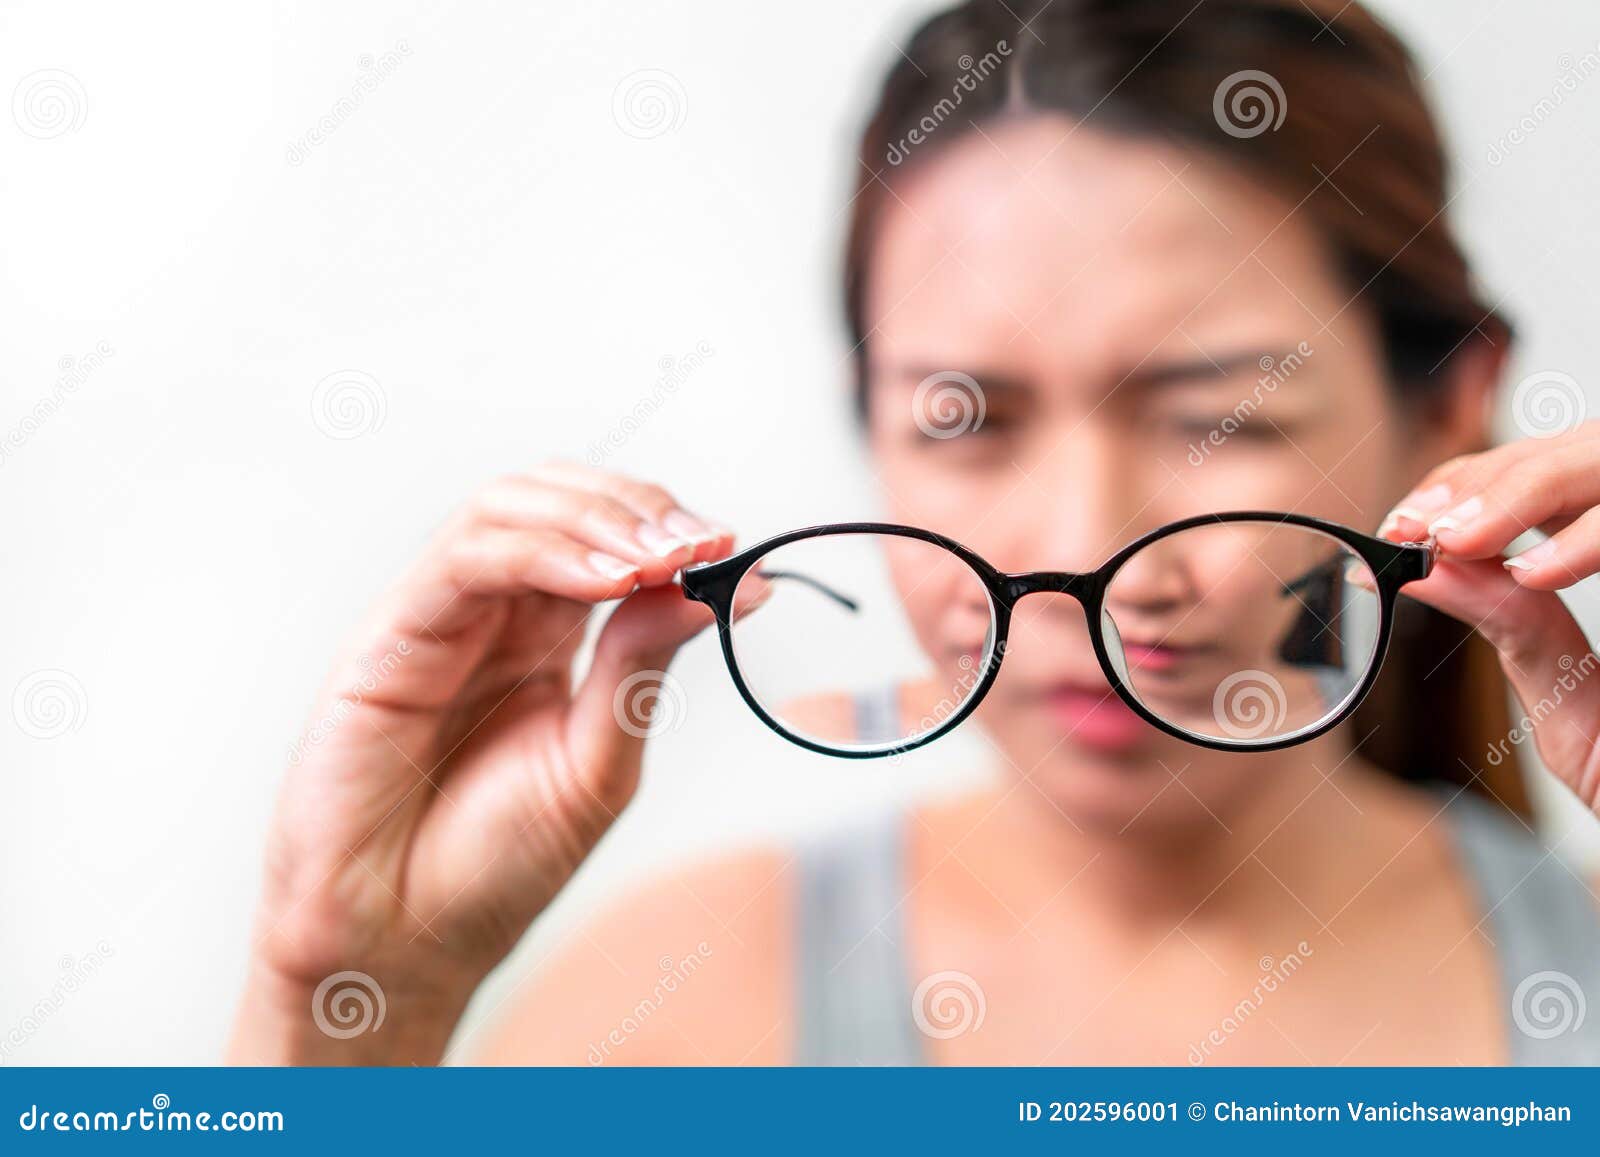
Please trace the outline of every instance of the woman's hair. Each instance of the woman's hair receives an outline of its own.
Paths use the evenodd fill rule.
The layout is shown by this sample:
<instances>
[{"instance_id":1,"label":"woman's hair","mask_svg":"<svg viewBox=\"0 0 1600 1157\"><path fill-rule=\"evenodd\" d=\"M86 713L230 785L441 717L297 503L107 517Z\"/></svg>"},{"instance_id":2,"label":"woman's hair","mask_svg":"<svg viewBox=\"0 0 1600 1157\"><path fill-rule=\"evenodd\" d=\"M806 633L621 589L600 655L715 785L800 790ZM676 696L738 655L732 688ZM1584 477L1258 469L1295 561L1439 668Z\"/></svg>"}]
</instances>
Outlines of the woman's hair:
<instances>
[{"instance_id":1,"label":"woman's hair","mask_svg":"<svg viewBox=\"0 0 1600 1157\"><path fill-rule=\"evenodd\" d=\"M1106 129L1203 149L1253 174L1310 222L1337 261L1353 297L1371 311L1381 338L1391 385L1403 399L1422 400L1442 385L1450 359L1473 342L1507 343L1510 326L1480 295L1446 216L1448 168L1443 145L1406 48L1360 4L1334 0L1001 0L970 0L926 19L895 59L861 140L845 262L845 303L856 371L858 412L865 416L870 322L864 311L868 259L899 168L918 164L979 122L1036 111L1059 111ZM1509 728L1505 686L1492 648L1469 628L1412 600L1401 600L1390 657L1376 687L1353 719L1361 754L1401 778L1467 782L1526 812L1527 798L1512 762L1487 766L1486 752Z\"/></svg>"}]
</instances>

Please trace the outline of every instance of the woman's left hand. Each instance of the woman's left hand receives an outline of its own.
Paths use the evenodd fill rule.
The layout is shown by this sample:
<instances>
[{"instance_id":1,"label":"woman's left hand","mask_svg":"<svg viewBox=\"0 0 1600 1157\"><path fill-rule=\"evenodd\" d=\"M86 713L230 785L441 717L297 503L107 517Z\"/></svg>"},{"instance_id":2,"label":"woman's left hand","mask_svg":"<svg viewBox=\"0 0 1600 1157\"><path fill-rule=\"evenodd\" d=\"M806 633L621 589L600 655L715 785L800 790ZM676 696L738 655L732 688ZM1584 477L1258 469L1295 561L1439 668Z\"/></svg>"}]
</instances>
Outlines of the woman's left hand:
<instances>
[{"instance_id":1,"label":"woman's left hand","mask_svg":"<svg viewBox=\"0 0 1600 1157\"><path fill-rule=\"evenodd\" d=\"M1600 811L1600 658L1556 592L1600 571L1600 422L1589 422L1557 437L1525 439L1449 461L1432 471L1387 517L1378 534L1393 541L1418 540L1432 530L1442 553L1430 577L1404 587L1404 593L1472 625L1497 648L1503 668L1526 715L1540 759L1593 811ZM1515 538L1534 528L1550 538L1507 559L1502 554Z\"/></svg>"}]
</instances>

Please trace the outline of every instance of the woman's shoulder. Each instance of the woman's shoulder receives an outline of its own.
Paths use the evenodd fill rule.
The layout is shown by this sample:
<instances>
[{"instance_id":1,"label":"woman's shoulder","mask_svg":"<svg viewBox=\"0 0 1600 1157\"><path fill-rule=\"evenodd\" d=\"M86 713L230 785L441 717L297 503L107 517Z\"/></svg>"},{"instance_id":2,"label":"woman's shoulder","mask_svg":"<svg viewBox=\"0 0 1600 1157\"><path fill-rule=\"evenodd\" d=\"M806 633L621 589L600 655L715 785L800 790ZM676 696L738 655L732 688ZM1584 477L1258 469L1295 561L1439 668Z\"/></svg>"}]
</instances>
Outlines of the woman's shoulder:
<instances>
[{"instance_id":1,"label":"woman's shoulder","mask_svg":"<svg viewBox=\"0 0 1600 1157\"><path fill-rule=\"evenodd\" d=\"M799 867L792 849L766 847L732 853L673 871L627 894L566 935L548 958L536 963L504 1008L476 1061L491 1064L782 1064L792 1055L791 1006L794 969L793 899Z\"/></svg>"}]
</instances>

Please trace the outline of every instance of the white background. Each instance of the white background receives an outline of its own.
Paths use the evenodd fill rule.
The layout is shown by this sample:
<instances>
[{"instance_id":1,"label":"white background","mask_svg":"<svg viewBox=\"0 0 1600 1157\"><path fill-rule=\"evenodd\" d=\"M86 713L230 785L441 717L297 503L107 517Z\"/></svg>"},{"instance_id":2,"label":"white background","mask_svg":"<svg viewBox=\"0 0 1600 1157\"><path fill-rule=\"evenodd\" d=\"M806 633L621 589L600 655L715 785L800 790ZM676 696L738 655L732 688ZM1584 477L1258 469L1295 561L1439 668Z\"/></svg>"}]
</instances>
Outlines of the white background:
<instances>
[{"instance_id":1,"label":"white background","mask_svg":"<svg viewBox=\"0 0 1600 1157\"><path fill-rule=\"evenodd\" d=\"M3 1063L206 1063L218 1059L242 974L268 802L335 638L476 483L552 456L580 457L657 388L664 360L713 351L607 461L671 485L689 504L753 537L813 521L873 515L873 497L848 416L836 277L854 134L874 83L925 6L846 1L481 5L449 12L425 3L79 5L7 4L0 20L0 97L44 69L68 74L71 130L44 140L27 112L0 111L0 435L15 433L72 360L112 349L49 418L0 446L0 576L0 1039L22 1026ZM1533 108L1600 39L1592 3L1381 2L1420 55L1461 162L1455 213L1493 296L1502 294L1524 337L1510 380L1554 368L1579 380L1596 415L1596 196L1600 79L1587 79L1547 118ZM640 802L478 1002L478 1020L583 909L669 861L815 824L844 809L976 775L978 748L952 740L921 764L889 769L814 759L768 735L738 702L708 641L694 643L675 669L687 693L680 727L656 740ZM312 409L317 382L341 370L370 375L383 399L382 424L357 438L331 438ZM64 671L83 689L65 734L41 740L13 724L12 692L40 671ZM641 69L667 72L667 131L647 139L624 132L613 97ZM384 53L400 61L318 144L305 139ZM111 953L79 989L37 1015L69 965L105 945ZM1538 122L1497 166L1488 151L1526 116Z\"/></svg>"}]
</instances>

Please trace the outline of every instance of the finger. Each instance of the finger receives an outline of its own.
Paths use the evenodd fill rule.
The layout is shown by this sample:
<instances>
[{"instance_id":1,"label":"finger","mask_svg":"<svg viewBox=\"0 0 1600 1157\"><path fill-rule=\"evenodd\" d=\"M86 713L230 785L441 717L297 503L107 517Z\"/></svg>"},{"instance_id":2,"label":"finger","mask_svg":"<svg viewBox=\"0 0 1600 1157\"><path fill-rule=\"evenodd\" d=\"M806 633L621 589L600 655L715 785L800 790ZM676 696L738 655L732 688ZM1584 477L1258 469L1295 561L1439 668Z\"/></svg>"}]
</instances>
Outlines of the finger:
<instances>
[{"instance_id":1,"label":"finger","mask_svg":"<svg viewBox=\"0 0 1600 1157\"><path fill-rule=\"evenodd\" d=\"M670 587L640 591L624 601L606 622L596 641L592 663L575 696L570 717L570 744L577 766L593 771L588 787L607 808L619 810L636 785L644 741L651 735L681 725L690 707L684 686L666 670L680 644L715 621L709 607L684 598L680 588Z\"/></svg>"},{"instance_id":2,"label":"finger","mask_svg":"<svg viewBox=\"0 0 1600 1157\"><path fill-rule=\"evenodd\" d=\"M1447 510L1475 478L1488 471L1503 468L1525 452L1523 440L1479 452L1459 455L1431 469L1386 516L1378 531L1380 537L1388 537L1393 521L1403 520L1413 524L1424 532L1427 525Z\"/></svg>"},{"instance_id":3,"label":"finger","mask_svg":"<svg viewBox=\"0 0 1600 1157\"><path fill-rule=\"evenodd\" d=\"M1436 467L1419 487L1437 482L1455 485L1500 473L1522 462L1576 446L1594 446L1600 443L1600 421L1583 423L1561 434L1545 438L1525 437L1457 456Z\"/></svg>"},{"instance_id":4,"label":"finger","mask_svg":"<svg viewBox=\"0 0 1600 1157\"><path fill-rule=\"evenodd\" d=\"M1503 670L1523 710L1526 731L1533 735L1543 762L1591 807L1596 803L1595 740L1600 738L1600 676L1600 660L1593 655L1585 635L1564 603L1554 593L1520 587L1495 560L1455 560L1444 558L1427 579L1407 585L1404 592L1475 627L1497 648Z\"/></svg>"},{"instance_id":5,"label":"finger","mask_svg":"<svg viewBox=\"0 0 1600 1157\"><path fill-rule=\"evenodd\" d=\"M1564 516L1573 516L1600 504L1600 448L1587 443L1575 443L1523 459L1498 472L1474 479L1471 484L1458 490L1451 505L1429 523L1443 551L1459 558L1485 558L1498 554L1520 534Z\"/></svg>"},{"instance_id":6,"label":"finger","mask_svg":"<svg viewBox=\"0 0 1600 1157\"><path fill-rule=\"evenodd\" d=\"M363 654L392 649L403 639L410 659L385 685L385 695L401 705L439 707L459 694L487 654L505 620L484 613L484 600L545 595L554 600L546 614L564 607L576 630L589 605L625 596L639 587L639 567L554 530L520 531L494 527L471 526L456 529L382 599L362 637L369 639L336 665L335 682L346 680Z\"/></svg>"},{"instance_id":7,"label":"finger","mask_svg":"<svg viewBox=\"0 0 1600 1157\"><path fill-rule=\"evenodd\" d=\"M1379 528L1379 537L1389 537L1393 519L1400 518L1425 528L1464 498L1480 489L1489 480L1504 473L1521 463L1573 445L1595 445L1600 442L1600 422L1585 424L1557 437L1546 439L1523 438L1481 451L1456 456L1432 468L1393 509Z\"/></svg>"},{"instance_id":8,"label":"finger","mask_svg":"<svg viewBox=\"0 0 1600 1157\"><path fill-rule=\"evenodd\" d=\"M1543 439L1523 438L1484 450L1456 456L1431 469L1394 508L1390 515L1400 514L1425 525L1447 512L1452 505L1471 492L1485 479L1493 477L1524 461L1577 445L1595 446L1600 440L1600 421L1590 421L1555 437Z\"/></svg>"},{"instance_id":9,"label":"finger","mask_svg":"<svg viewBox=\"0 0 1600 1157\"><path fill-rule=\"evenodd\" d=\"M554 527L588 543L596 549L639 565L641 586L666 584L678 570L696 559L694 545L610 494L514 475L484 488L474 498L470 507L475 518L487 524L532 529Z\"/></svg>"},{"instance_id":10,"label":"finger","mask_svg":"<svg viewBox=\"0 0 1600 1157\"><path fill-rule=\"evenodd\" d=\"M639 566L593 547L575 537L560 530L490 529L464 538L447 552L443 565L446 578L463 595L518 595L536 592L592 603L625 596L637 586Z\"/></svg>"},{"instance_id":11,"label":"finger","mask_svg":"<svg viewBox=\"0 0 1600 1157\"><path fill-rule=\"evenodd\" d=\"M479 615L476 601L484 597L518 596L539 593L591 604L627 595L639 586L639 567L557 530L519 530L480 526L454 531L388 599L406 630L439 638Z\"/></svg>"},{"instance_id":12,"label":"finger","mask_svg":"<svg viewBox=\"0 0 1600 1157\"><path fill-rule=\"evenodd\" d=\"M1504 566L1519 585L1536 590L1551 591L1570 586L1600 571L1600 508L1590 508L1553 536L1505 561Z\"/></svg>"},{"instance_id":13,"label":"finger","mask_svg":"<svg viewBox=\"0 0 1600 1157\"><path fill-rule=\"evenodd\" d=\"M552 462L536 467L533 473L535 477L614 498L633 509L640 517L663 528L694 549L689 561L707 561L722 556L732 545L734 534L728 527L691 513L665 488L613 472L574 463Z\"/></svg>"},{"instance_id":14,"label":"finger","mask_svg":"<svg viewBox=\"0 0 1600 1157\"><path fill-rule=\"evenodd\" d=\"M349 645L350 661L392 648L400 639L409 640L415 654L429 656L464 679L499 626L483 614L483 599L544 594L564 601L580 617L585 606L625 596L640 585L639 566L556 530L516 530L473 523L458 513L425 554L378 602ZM458 680L439 677L437 687L441 692ZM408 669L433 667L419 660L408 664Z\"/></svg>"}]
</instances>

